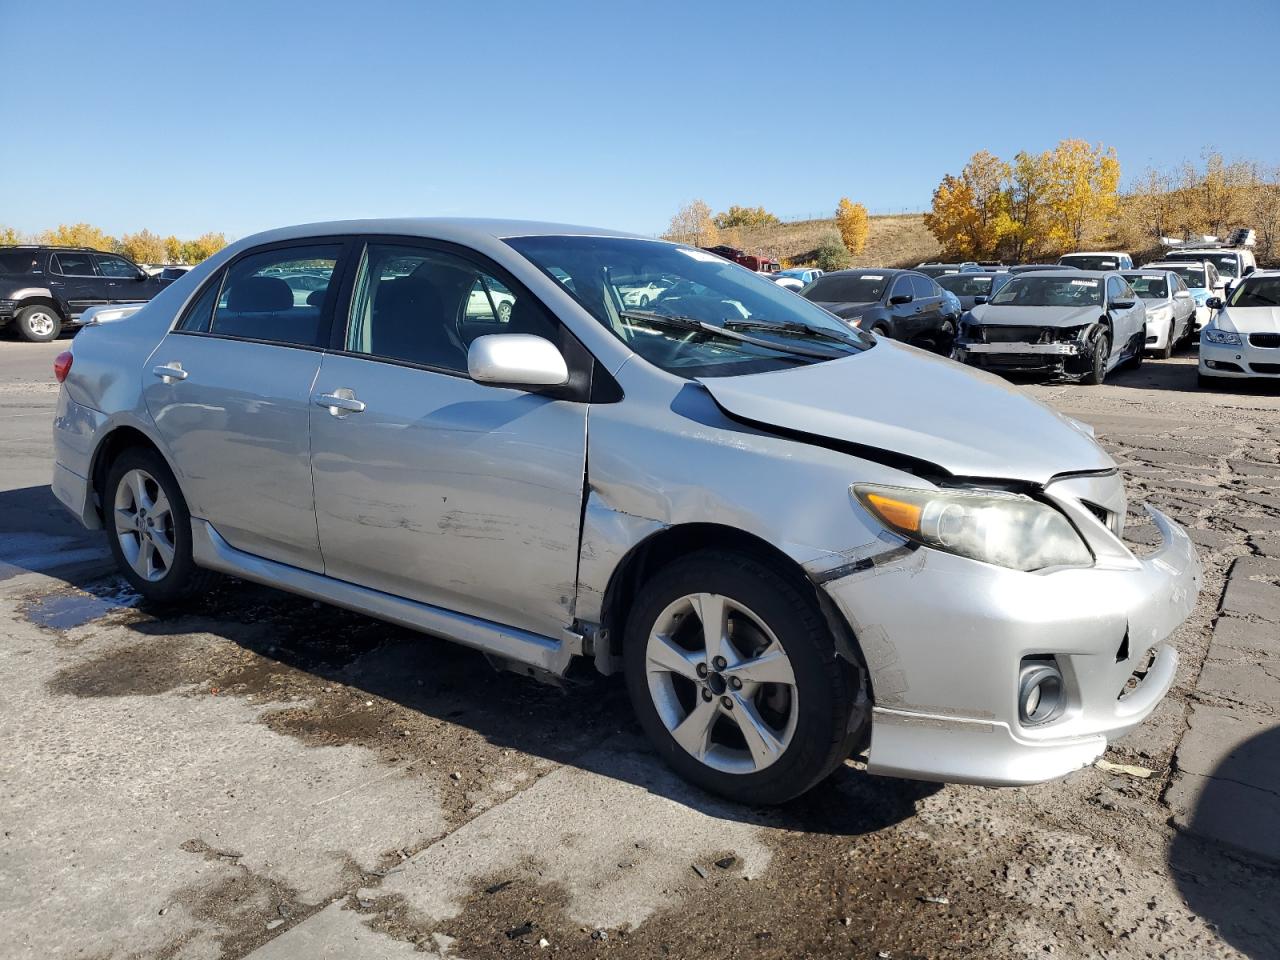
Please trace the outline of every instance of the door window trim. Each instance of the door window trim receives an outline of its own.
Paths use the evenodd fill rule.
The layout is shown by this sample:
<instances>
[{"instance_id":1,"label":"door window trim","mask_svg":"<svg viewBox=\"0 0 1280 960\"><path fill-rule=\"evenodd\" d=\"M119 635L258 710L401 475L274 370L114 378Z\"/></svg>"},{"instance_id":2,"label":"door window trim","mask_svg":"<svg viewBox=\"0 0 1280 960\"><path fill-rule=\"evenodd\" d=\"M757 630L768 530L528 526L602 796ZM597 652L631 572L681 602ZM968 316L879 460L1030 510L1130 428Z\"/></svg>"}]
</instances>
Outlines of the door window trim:
<instances>
[{"instance_id":1,"label":"door window trim","mask_svg":"<svg viewBox=\"0 0 1280 960\"><path fill-rule=\"evenodd\" d=\"M71 278L85 278L102 279L103 275L97 272L86 274L71 274L63 272L59 253L55 251L50 256L50 272L60 276ZM95 271L97 270L97 264L93 252L85 250L84 254ZM75 253L79 251L64 251L70 253Z\"/></svg>"},{"instance_id":2,"label":"door window trim","mask_svg":"<svg viewBox=\"0 0 1280 960\"><path fill-rule=\"evenodd\" d=\"M541 309L555 326L556 336L552 341L562 353L571 374L568 384L551 387L519 387L521 392L577 402L609 402L621 398L621 390L605 369L555 312L504 267L481 252L457 243L425 237L388 234L362 234L354 236L349 268L344 273L340 302L343 310L340 321L332 323L328 353L371 362L389 364L474 382L466 370L458 370L346 349L346 339L352 320L354 288L369 245L380 244L418 248L455 257L484 274L491 276L518 297L527 296Z\"/></svg>"},{"instance_id":3,"label":"door window trim","mask_svg":"<svg viewBox=\"0 0 1280 960\"><path fill-rule=\"evenodd\" d=\"M226 262L196 290L177 313L168 333L172 335L199 337L321 352L327 351L332 338L333 321L350 270L351 254L355 245L352 237L343 235L326 235L273 242L247 249ZM319 245L337 245L339 249L337 261L321 309L321 335L317 344L306 344L263 338L253 338L213 331L182 330L180 325L211 286L216 283L218 287L218 296L213 303L215 313L225 279L235 265L250 256L298 247L310 247Z\"/></svg>"}]
</instances>

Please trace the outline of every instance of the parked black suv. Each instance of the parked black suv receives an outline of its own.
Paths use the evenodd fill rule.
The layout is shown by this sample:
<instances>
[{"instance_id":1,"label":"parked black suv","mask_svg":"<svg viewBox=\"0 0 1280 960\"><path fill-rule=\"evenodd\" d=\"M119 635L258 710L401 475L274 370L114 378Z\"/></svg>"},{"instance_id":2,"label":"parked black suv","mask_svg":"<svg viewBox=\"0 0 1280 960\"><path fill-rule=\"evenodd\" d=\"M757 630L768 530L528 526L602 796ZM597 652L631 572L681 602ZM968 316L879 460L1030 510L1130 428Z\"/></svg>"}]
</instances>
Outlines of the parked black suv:
<instances>
[{"instance_id":1,"label":"parked black suv","mask_svg":"<svg viewBox=\"0 0 1280 960\"><path fill-rule=\"evenodd\" d=\"M0 328L13 323L23 338L32 341L54 340L65 325L74 324L88 307L108 304L148 301L172 281L151 277L126 257L84 248L24 245L0 248Z\"/></svg>"},{"instance_id":2,"label":"parked black suv","mask_svg":"<svg viewBox=\"0 0 1280 960\"><path fill-rule=\"evenodd\" d=\"M863 330L905 341L926 341L938 349L949 350L956 333L958 318L947 304L943 291L935 281L919 272L894 269L859 268L826 273L805 287L799 294L854 326Z\"/></svg>"}]
</instances>

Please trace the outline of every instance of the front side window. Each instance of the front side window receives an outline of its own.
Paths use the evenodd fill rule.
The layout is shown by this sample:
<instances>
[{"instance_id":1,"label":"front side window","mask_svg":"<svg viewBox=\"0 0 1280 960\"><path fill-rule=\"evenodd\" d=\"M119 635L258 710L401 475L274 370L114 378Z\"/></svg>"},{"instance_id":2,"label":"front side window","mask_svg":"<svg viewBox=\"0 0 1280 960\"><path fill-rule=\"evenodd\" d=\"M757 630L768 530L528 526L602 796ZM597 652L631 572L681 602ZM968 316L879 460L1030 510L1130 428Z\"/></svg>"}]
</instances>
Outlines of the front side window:
<instances>
[{"instance_id":1,"label":"front side window","mask_svg":"<svg viewBox=\"0 0 1280 960\"><path fill-rule=\"evenodd\" d=\"M96 258L100 273L105 277L135 279L139 272L138 268L119 257L99 255Z\"/></svg>"},{"instance_id":2,"label":"front side window","mask_svg":"<svg viewBox=\"0 0 1280 960\"><path fill-rule=\"evenodd\" d=\"M916 300L925 299L936 296L934 282L927 277L915 275L910 277L913 294Z\"/></svg>"},{"instance_id":3,"label":"front side window","mask_svg":"<svg viewBox=\"0 0 1280 960\"><path fill-rule=\"evenodd\" d=\"M665 242L630 238L548 235L510 238L505 242L550 277L557 279L598 322L648 362L683 377L731 375L769 370L833 359L861 351L873 343L824 310L768 279L699 249ZM630 294L647 280L661 288L643 308Z\"/></svg>"},{"instance_id":4,"label":"front side window","mask_svg":"<svg viewBox=\"0 0 1280 960\"><path fill-rule=\"evenodd\" d=\"M531 294L517 291L481 267L451 253L422 247L372 242L366 248L357 277L344 347L349 352L458 373L466 373L468 346L478 336L496 333L527 333L555 341L558 326Z\"/></svg>"},{"instance_id":5,"label":"front side window","mask_svg":"<svg viewBox=\"0 0 1280 960\"><path fill-rule=\"evenodd\" d=\"M1045 277L1032 274L1013 278L989 302L994 306L1067 307L1100 306L1102 302L1102 285L1099 279L1070 279L1063 277Z\"/></svg>"},{"instance_id":6,"label":"front side window","mask_svg":"<svg viewBox=\"0 0 1280 960\"><path fill-rule=\"evenodd\" d=\"M1241 308L1258 307L1280 307L1280 277L1270 276L1266 277L1249 277L1235 289L1228 302L1229 306Z\"/></svg>"},{"instance_id":7,"label":"front side window","mask_svg":"<svg viewBox=\"0 0 1280 960\"><path fill-rule=\"evenodd\" d=\"M335 243L288 247L249 254L233 263L225 273L207 332L223 336L300 346L320 347L326 345L327 333L323 323L323 307L341 252L341 245Z\"/></svg>"},{"instance_id":8,"label":"front side window","mask_svg":"<svg viewBox=\"0 0 1280 960\"><path fill-rule=\"evenodd\" d=\"M54 271L65 276L96 276L91 255L85 253L61 252L51 258Z\"/></svg>"}]
</instances>

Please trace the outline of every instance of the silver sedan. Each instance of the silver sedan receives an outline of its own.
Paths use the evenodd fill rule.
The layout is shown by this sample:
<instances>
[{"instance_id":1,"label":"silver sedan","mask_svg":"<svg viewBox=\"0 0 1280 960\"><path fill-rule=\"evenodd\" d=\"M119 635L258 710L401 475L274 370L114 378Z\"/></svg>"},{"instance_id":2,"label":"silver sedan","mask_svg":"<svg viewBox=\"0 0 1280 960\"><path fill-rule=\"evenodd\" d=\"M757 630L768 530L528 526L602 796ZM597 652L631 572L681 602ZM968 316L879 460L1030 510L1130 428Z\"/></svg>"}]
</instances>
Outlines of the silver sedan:
<instances>
[{"instance_id":1,"label":"silver sedan","mask_svg":"<svg viewBox=\"0 0 1280 960\"><path fill-rule=\"evenodd\" d=\"M103 528L125 578L149 602L181 602L219 570L480 648L495 666L556 678L577 662L624 676L639 720L663 759L702 787L750 803L778 803L807 790L859 750L873 773L1007 785L1050 779L1087 763L1152 712L1173 681L1177 654L1165 640L1193 608L1202 574L1186 533L1152 509L1163 544L1139 559L1121 541L1127 501L1116 466L1085 429L995 378L847 326L767 279L692 247L594 229L497 221L385 220L306 225L243 239L194 269L134 314L89 323L59 360L53 491L86 526ZM645 310L631 305L616 283L669 282ZM476 287L510 291L509 311L469 309ZM321 280L301 303L283 278L300 269Z\"/></svg>"}]
</instances>

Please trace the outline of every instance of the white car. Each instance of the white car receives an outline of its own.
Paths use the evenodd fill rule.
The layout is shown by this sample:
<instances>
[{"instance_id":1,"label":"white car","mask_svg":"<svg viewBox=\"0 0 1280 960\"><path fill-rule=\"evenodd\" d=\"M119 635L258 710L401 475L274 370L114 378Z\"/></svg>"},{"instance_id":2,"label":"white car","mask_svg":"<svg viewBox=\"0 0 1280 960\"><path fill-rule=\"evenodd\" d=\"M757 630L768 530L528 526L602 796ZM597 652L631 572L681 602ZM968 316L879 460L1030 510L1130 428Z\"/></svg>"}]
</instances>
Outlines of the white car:
<instances>
[{"instance_id":1,"label":"white car","mask_svg":"<svg viewBox=\"0 0 1280 960\"><path fill-rule=\"evenodd\" d=\"M1232 286L1239 280L1256 270L1256 260L1252 251L1244 248L1227 248L1219 247L1183 248L1169 251L1162 257L1162 261L1179 261L1208 262L1214 266L1220 278L1218 287L1213 293L1226 297L1230 295Z\"/></svg>"},{"instance_id":2,"label":"white car","mask_svg":"<svg viewBox=\"0 0 1280 960\"><path fill-rule=\"evenodd\" d=\"M769 279L781 286L797 291L823 275L824 271L814 268L791 268L770 274Z\"/></svg>"},{"instance_id":3,"label":"white car","mask_svg":"<svg viewBox=\"0 0 1280 960\"><path fill-rule=\"evenodd\" d=\"M1190 292L1195 305L1195 328L1198 332L1209 323L1214 311L1208 304L1209 299L1218 295L1222 288L1221 278L1213 264L1207 261L1200 261L1163 259L1155 262L1144 264L1141 270L1154 271L1172 271L1178 274Z\"/></svg>"},{"instance_id":4,"label":"white car","mask_svg":"<svg viewBox=\"0 0 1280 960\"><path fill-rule=\"evenodd\" d=\"M1170 358L1175 348L1191 339L1195 332L1196 303L1181 276L1173 269L1162 270L1126 271L1123 275L1146 308L1146 350L1163 359Z\"/></svg>"},{"instance_id":5,"label":"white car","mask_svg":"<svg viewBox=\"0 0 1280 960\"><path fill-rule=\"evenodd\" d=\"M644 279L646 280L619 281L617 288L625 307L631 307L646 308L651 302L659 297L667 288L671 286L671 282L664 279Z\"/></svg>"},{"instance_id":6,"label":"white car","mask_svg":"<svg viewBox=\"0 0 1280 960\"><path fill-rule=\"evenodd\" d=\"M1199 382L1201 386L1212 386L1225 379L1255 378L1280 379L1280 271L1255 271L1238 283L1227 302L1212 297L1208 305L1218 309L1216 316L1201 332L1199 360Z\"/></svg>"},{"instance_id":7,"label":"white car","mask_svg":"<svg viewBox=\"0 0 1280 960\"><path fill-rule=\"evenodd\" d=\"M1059 265L1075 267L1082 270L1102 271L1111 270L1133 270L1133 264L1131 255L1122 251L1080 251L1062 256L1058 261Z\"/></svg>"},{"instance_id":8,"label":"white car","mask_svg":"<svg viewBox=\"0 0 1280 960\"><path fill-rule=\"evenodd\" d=\"M515 298L509 289L492 277L485 280L477 280L469 295L465 316L470 320L481 319L495 319L503 324L509 322Z\"/></svg>"}]
</instances>

